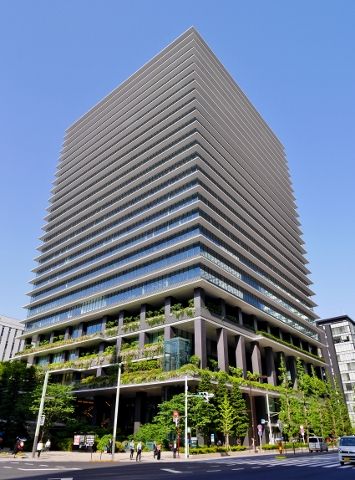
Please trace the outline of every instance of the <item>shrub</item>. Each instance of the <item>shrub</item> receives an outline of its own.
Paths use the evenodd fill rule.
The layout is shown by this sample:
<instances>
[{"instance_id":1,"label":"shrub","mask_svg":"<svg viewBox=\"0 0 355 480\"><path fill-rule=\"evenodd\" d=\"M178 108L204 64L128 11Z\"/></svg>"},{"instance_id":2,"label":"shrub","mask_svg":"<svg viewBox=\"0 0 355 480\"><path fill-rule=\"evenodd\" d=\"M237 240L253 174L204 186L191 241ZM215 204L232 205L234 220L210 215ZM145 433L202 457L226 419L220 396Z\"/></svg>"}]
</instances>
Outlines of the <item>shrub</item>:
<instances>
[{"instance_id":1,"label":"shrub","mask_svg":"<svg viewBox=\"0 0 355 480\"><path fill-rule=\"evenodd\" d=\"M71 437L69 438L65 438L58 440L57 439L56 445L57 443L57 448L62 451L72 451L73 443L73 438Z\"/></svg>"}]
</instances>

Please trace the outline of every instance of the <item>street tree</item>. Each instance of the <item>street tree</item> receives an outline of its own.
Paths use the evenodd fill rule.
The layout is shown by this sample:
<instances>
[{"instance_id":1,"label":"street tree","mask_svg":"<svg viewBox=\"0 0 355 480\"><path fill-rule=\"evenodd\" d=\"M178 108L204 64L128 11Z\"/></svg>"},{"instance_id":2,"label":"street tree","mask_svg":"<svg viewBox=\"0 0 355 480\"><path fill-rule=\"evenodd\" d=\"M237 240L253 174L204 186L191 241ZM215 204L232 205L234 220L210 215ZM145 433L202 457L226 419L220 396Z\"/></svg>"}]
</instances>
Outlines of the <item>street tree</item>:
<instances>
[{"instance_id":1,"label":"street tree","mask_svg":"<svg viewBox=\"0 0 355 480\"><path fill-rule=\"evenodd\" d=\"M41 438L44 438L55 423L62 422L68 422L68 420L73 419L75 410L74 404L75 398L72 392L72 386L56 383L48 383L43 412L45 419L42 431ZM32 396L32 404L30 409L33 414L37 415L38 413L42 391L42 385L38 385Z\"/></svg>"}]
</instances>

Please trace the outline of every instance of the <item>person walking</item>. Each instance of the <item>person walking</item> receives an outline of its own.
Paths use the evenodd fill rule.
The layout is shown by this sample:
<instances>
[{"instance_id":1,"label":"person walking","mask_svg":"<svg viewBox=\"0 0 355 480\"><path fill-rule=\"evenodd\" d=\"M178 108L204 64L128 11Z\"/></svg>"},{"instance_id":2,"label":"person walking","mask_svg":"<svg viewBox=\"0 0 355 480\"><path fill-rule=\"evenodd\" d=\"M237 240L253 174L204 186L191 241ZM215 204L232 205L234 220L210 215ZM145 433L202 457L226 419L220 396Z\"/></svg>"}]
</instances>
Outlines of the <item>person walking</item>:
<instances>
[{"instance_id":1,"label":"person walking","mask_svg":"<svg viewBox=\"0 0 355 480\"><path fill-rule=\"evenodd\" d=\"M157 447L157 452L156 454L157 460L160 460L161 456L161 444L158 444Z\"/></svg>"},{"instance_id":2,"label":"person walking","mask_svg":"<svg viewBox=\"0 0 355 480\"><path fill-rule=\"evenodd\" d=\"M51 442L48 438L45 444L45 448L44 451L49 452L51 446Z\"/></svg>"},{"instance_id":3,"label":"person walking","mask_svg":"<svg viewBox=\"0 0 355 480\"><path fill-rule=\"evenodd\" d=\"M37 444L37 448L36 449L37 453L37 457L39 458L41 453L43 449L43 443L41 439Z\"/></svg>"},{"instance_id":4,"label":"person walking","mask_svg":"<svg viewBox=\"0 0 355 480\"><path fill-rule=\"evenodd\" d=\"M139 441L137 445L137 450L136 461L141 461L142 445L143 444Z\"/></svg>"},{"instance_id":5,"label":"person walking","mask_svg":"<svg viewBox=\"0 0 355 480\"><path fill-rule=\"evenodd\" d=\"M134 454L135 446L134 440L131 440L129 444L130 454L130 460L134 460L133 459Z\"/></svg>"}]
</instances>

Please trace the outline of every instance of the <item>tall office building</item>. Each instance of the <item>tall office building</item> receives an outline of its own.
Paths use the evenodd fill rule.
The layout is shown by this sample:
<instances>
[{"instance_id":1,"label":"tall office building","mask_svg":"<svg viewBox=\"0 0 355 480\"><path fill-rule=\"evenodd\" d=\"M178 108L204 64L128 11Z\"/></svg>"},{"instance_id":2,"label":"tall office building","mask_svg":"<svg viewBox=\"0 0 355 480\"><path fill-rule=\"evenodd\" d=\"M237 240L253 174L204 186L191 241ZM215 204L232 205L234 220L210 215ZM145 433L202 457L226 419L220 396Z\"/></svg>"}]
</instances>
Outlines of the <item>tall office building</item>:
<instances>
[{"instance_id":1,"label":"tall office building","mask_svg":"<svg viewBox=\"0 0 355 480\"><path fill-rule=\"evenodd\" d=\"M22 347L22 342L19 337L22 333L24 329L24 325L17 320L7 317L0 315L0 361L6 361L12 358Z\"/></svg>"},{"instance_id":2,"label":"tall office building","mask_svg":"<svg viewBox=\"0 0 355 480\"><path fill-rule=\"evenodd\" d=\"M138 428L141 421L146 421L156 404L183 384L183 375L171 374L196 354L203 369L214 364L223 371L237 366L244 375L253 372L272 385L278 384L278 365L283 354L291 379L295 381L295 358L300 357L306 366L314 365L319 374L325 365L320 351L322 347L315 319L300 227L283 147L267 125L196 31L192 27L105 98L67 130L39 249L25 330L26 348L22 356L30 362L65 372L65 381L75 381L78 395L99 421L109 420L115 382L112 376L112 364L117 363L113 350L125 361L156 360L156 367L170 373L138 385L138 374L125 381L121 391L120 411L126 422L126 430ZM258 406L266 392L247 388L248 394ZM144 361L136 368L144 370ZM279 394L270 391L270 398Z\"/></svg>"},{"instance_id":3,"label":"tall office building","mask_svg":"<svg viewBox=\"0 0 355 480\"><path fill-rule=\"evenodd\" d=\"M341 316L318 320L317 323L324 331L325 335L325 344L329 353L329 369L333 378L339 379L339 385L343 390L351 422L355 427L355 400L354 396L355 382L355 321L345 314Z\"/></svg>"}]
</instances>

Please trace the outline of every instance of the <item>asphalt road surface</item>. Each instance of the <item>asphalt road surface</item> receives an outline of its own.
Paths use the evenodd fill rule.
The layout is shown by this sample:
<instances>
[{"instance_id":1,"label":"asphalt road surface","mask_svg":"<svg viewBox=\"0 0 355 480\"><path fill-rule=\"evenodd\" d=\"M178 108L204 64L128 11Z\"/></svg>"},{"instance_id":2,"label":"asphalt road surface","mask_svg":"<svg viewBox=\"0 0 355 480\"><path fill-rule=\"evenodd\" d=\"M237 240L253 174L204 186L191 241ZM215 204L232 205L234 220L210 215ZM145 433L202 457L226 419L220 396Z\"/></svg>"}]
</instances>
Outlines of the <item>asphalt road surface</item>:
<instances>
[{"instance_id":1,"label":"asphalt road surface","mask_svg":"<svg viewBox=\"0 0 355 480\"><path fill-rule=\"evenodd\" d=\"M122 463L115 465L102 463L98 464L78 462L58 464L33 462L25 460L1 461L0 466L0 480L22 479L41 480L189 480L206 480L213 479L226 480L242 478L248 480L269 480L316 480L325 478L329 480L341 478L346 480L355 477L355 464L340 466L336 453L317 455L293 456L283 459L277 459L273 456L253 457L222 458L197 461L155 463L151 462L147 463Z\"/></svg>"}]
</instances>

